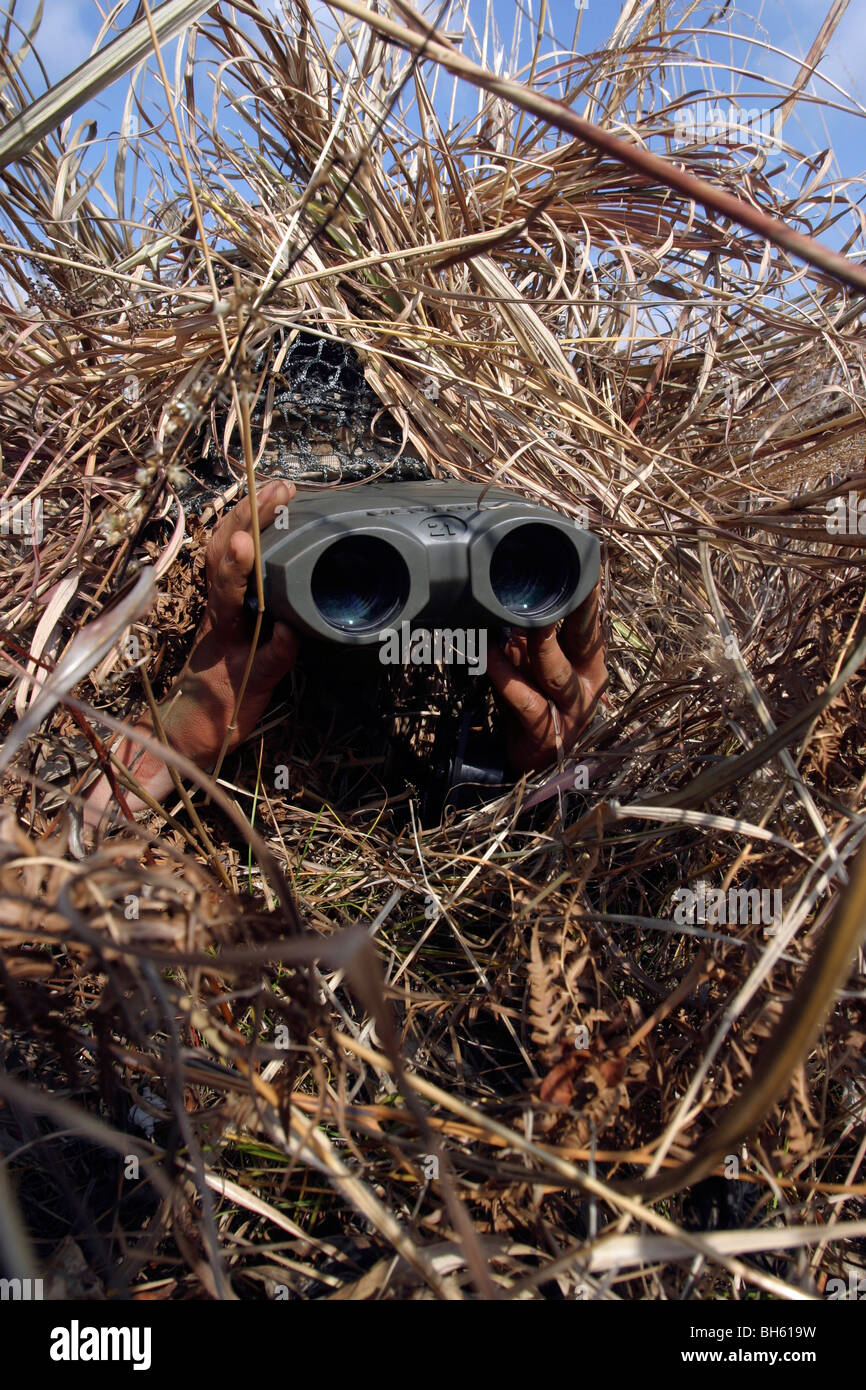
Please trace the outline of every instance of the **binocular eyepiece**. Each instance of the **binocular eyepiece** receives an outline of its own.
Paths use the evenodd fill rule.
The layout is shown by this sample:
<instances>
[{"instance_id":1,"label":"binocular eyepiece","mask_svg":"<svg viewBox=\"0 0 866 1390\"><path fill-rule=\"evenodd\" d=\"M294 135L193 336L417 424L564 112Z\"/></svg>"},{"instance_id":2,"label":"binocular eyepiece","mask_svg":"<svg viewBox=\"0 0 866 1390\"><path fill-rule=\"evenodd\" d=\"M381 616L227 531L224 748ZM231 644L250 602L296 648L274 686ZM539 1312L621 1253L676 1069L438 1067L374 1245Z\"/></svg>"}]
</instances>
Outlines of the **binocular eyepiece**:
<instances>
[{"instance_id":1,"label":"binocular eyepiece","mask_svg":"<svg viewBox=\"0 0 866 1390\"><path fill-rule=\"evenodd\" d=\"M487 489L479 506L482 485L434 480L404 483L365 483L356 488L320 489L300 494L262 537L263 576L267 611L309 635L351 647L377 643L383 630L405 621L425 627L459 618L484 626L501 625L533 628L557 622L581 604L597 582L600 569L598 540L565 517L499 488Z\"/></svg>"}]
</instances>

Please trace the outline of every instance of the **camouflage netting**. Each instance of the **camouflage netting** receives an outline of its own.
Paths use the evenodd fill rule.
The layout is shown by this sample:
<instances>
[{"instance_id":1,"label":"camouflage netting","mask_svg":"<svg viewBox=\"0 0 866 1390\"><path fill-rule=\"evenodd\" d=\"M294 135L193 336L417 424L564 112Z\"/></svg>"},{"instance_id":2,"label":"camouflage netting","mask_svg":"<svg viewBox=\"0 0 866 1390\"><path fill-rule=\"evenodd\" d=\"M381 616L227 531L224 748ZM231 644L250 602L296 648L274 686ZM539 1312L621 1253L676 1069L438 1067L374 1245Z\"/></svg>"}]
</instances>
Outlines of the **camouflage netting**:
<instances>
[{"instance_id":1,"label":"camouflage netting","mask_svg":"<svg viewBox=\"0 0 866 1390\"><path fill-rule=\"evenodd\" d=\"M356 355L349 345L322 334L317 337L306 331L290 335L278 333L269 349L255 359L254 373L264 386L250 420L258 433L269 416L269 441L260 458L257 472L262 477L284 478L307 483L357 482L364 479L419 480L430 477L430 470L411 448L407 448L398 426L368 384ZM218 446L215 439L225 440L225 416L218 419L216 437L208 430L202 461L190 465L190 478L180 489L180 501L194 515L220 494L219 480L233 481L225 463L226 451Z\"/></svg>"}]
</instances>

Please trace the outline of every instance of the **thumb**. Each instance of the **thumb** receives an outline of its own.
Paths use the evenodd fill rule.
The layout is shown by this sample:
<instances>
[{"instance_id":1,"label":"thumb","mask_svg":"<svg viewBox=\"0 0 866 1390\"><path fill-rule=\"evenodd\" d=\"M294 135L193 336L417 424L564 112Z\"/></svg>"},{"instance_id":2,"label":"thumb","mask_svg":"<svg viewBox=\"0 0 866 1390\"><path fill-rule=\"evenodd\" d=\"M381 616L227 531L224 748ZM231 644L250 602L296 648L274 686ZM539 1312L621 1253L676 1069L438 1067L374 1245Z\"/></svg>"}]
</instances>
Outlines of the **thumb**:
<instances>
[{"instance_id":1,"label":"thumb","mask_svg":"<svg viewBox=\"0 0 866 1390\"><path fill-rule=\"evenodd\" d=\"M261 684L273 686L292 669L298 654L299 640L295 631L284 622L276 622L271 636L267 643L258 649L253 662L251 677Z\"/></svg>"}]
</instances>

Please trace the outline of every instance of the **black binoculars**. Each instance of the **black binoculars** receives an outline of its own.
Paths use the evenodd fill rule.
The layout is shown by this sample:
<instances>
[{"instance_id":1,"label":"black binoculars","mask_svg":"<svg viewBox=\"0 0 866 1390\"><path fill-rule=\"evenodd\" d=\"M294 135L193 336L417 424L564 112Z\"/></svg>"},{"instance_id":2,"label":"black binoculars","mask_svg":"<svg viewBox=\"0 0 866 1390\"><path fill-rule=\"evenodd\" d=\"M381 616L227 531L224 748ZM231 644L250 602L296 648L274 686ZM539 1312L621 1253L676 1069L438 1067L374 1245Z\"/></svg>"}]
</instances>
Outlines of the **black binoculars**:
<instances>
[{"instance_id":1,"label":"black binoculars","mask_svg":"<svg viewBox=\"0 0 866 1390\"><path fill-rule=\"evenodd\" d=\"M266 611L310 636L346 646L368 646L380 640L383 631L405 622L425 628L458 621L477 625L533 628L555 623L577 608L594 588L600 573L599 540L567 518L501 488L443 480L398 483L363 483L354 487L301 492L261 537Z\"/></svg>"}]
</instances>

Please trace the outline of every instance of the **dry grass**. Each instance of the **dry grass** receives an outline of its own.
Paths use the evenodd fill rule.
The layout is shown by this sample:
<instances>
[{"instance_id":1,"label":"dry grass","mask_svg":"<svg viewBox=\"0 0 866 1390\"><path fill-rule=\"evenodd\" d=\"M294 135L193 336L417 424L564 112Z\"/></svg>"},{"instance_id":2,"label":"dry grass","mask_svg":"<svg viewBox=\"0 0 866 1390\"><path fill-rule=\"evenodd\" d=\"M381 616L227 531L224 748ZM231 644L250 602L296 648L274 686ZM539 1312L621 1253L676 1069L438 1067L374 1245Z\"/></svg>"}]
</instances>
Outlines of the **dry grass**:
<instances>
[{"instance_id":1,"label":"dry grass","mask_svg":"<svg viewBox=\"0 0 866 1390\"><path fill-rule=\"evenodd\" d=\"M827 501L864 485L861 305L835 280L616 159L482 93L477 119L455 120L468 88L348 19L344 46L329 50L302 4L276 25L249 3L203 19L167 99L181 123L118 145L112 215L82 170L70 127L9 164L2 192L2 500L43 504L44 540L0 537L6 731L34 696L24 666L53 665L142 561L156 566L160 597L132 626L139 662L117 643L43 723L8 776L0 859L0 974L6 1020L0 1137L22 1216L4 1227L4 1257L21 1275L39 1265L73 1296L109 1288L132 1296L360 1298L737 1297L752 1288L787 1298L863 1263L864 967L857 959L817 1041L732 1156L712 1181L654 1202L607 1184L676 1168L742 1097L836 905L864 832L863 559L860 538L827 532ZM81 856L72 815L81 785L77 734L142 712L145 674L159 697L179 670L197 618L209 517L186 515L176 495L209 434L238 485L266 458L274 419L257 357L277 329L325 333L353 346L411 447L436 471L510 486L573 515L584 504L602 540L611 683L600 714L565 767L430 831L394 817L374 757L284 700L190 816L154 814ZM708 19L704 5L646 5L592 56L549 50L519 77L541 93L563 82L571 107L810 235L862 250L860 210L817 159L799 166L797 194L760 147L674 143L678 108L663 75ZM673 892L703 878L713 887L780 889L785 913L771 936L759 925L685 928L672 919ZM9 63L19 41L6 33L4 100L11 114L31 101ZM145 193L135 156L174 171L172 185ZM285 763L290 787L275 792L272 769Z\"/></svg>"}]
</instances>

